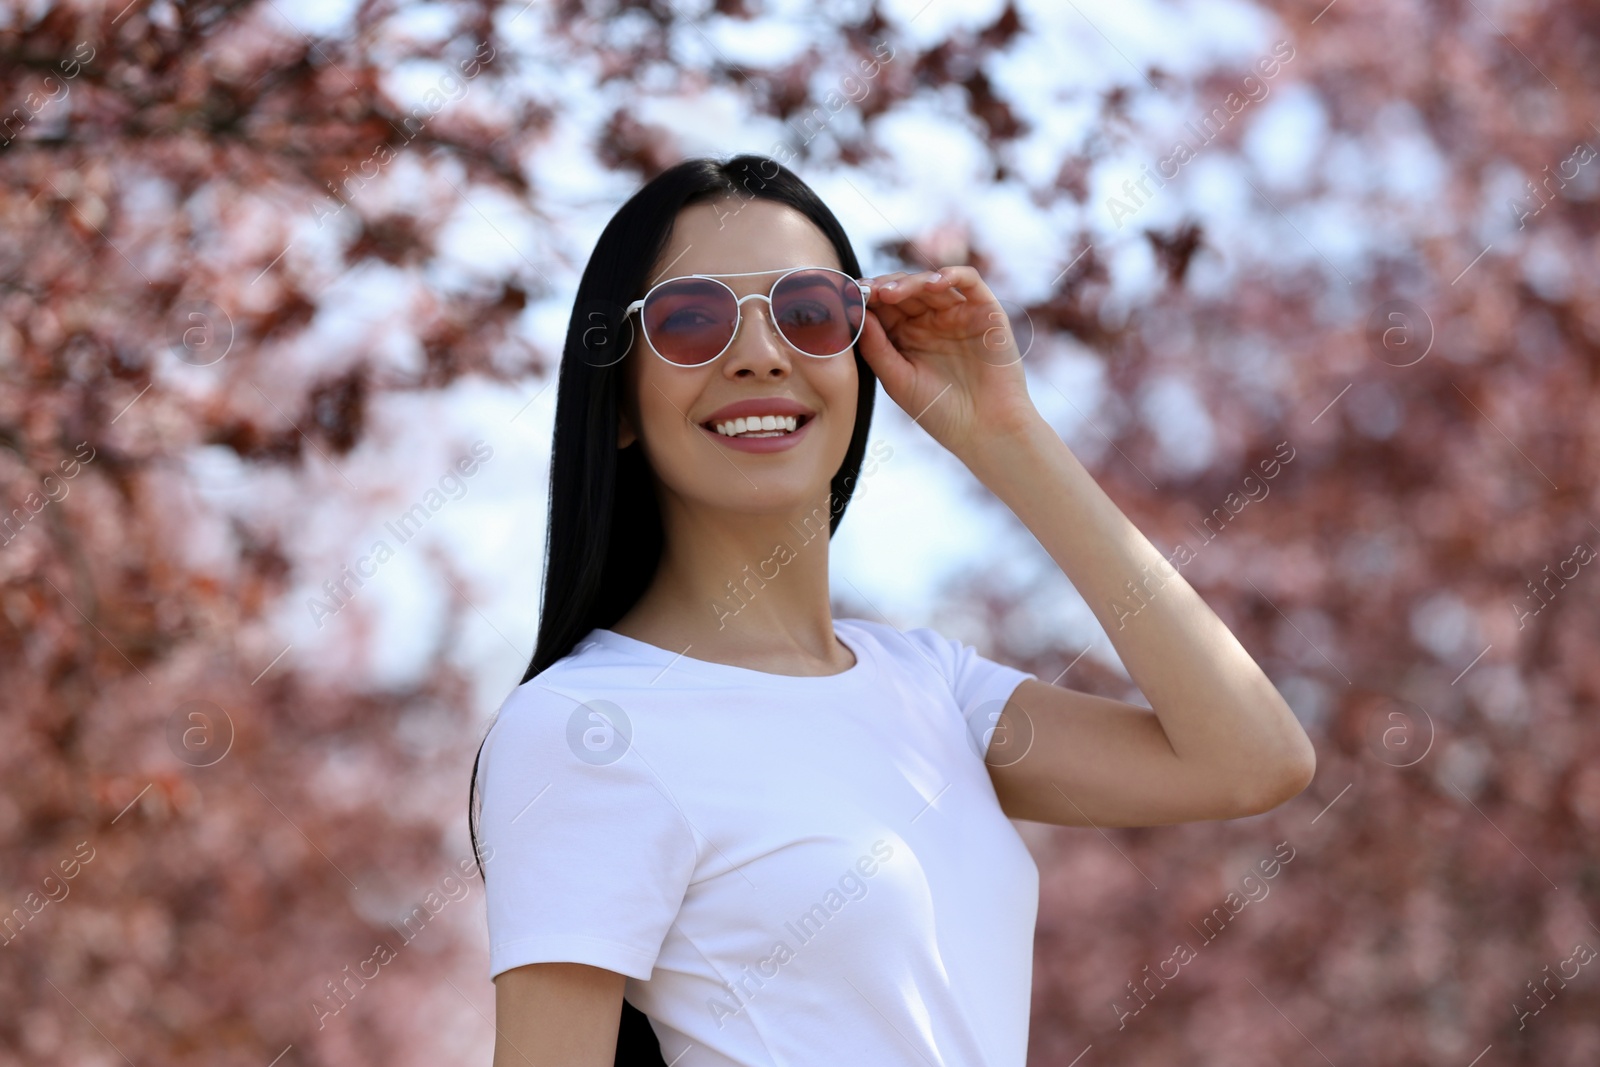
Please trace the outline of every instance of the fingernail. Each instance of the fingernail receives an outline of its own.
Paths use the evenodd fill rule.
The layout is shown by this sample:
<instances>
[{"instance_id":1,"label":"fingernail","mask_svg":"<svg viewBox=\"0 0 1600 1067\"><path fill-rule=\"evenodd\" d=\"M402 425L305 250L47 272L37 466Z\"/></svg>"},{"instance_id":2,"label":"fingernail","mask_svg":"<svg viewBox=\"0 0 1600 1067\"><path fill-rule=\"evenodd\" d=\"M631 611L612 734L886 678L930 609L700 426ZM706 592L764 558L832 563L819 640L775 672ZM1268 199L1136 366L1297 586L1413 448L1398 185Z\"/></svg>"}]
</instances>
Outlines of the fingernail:
<instances>
[{"instance_id":1,"label":"fingernail","mask_svg":"<svg viewBox=\"0 0 1600 1067\"><path fill-rule=\"evenodd\" d=\"M885 291L895 289L899 283L891 281L881 286L880 288Z\"/></svg>"},{"instance_id":2,"label":"fingernail","mask_svg":"<svg viewBox=\"0 0 1600 1067\"><path fill-rule=\"evenodd\" d=\"M929 282L936 282L943 279L943 275L936 271L930 274L929 278Z\"/></svg>"}]
</instances>

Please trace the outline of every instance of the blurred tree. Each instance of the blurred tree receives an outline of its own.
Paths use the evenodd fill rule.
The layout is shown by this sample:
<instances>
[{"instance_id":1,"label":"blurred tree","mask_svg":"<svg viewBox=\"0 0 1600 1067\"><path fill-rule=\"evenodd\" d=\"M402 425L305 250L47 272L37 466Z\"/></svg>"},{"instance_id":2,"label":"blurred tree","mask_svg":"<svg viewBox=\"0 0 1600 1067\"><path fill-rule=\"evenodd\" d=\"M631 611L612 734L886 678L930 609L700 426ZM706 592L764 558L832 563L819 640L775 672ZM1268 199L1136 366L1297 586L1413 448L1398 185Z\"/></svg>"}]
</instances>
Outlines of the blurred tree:
<instances>
[{"instance_id":1,"label":"blurred tree","mask_svg":"<svg viewBox=\"0 0 1600 1067\"><path fill-rule=\"evenodd\" d=\"M310 677L267 619L294 579L292 502L330 494L366 499L349 477L379 404L472 378L521 382L552 365L517 327L530 303L560 295L528 252L493 280L456 278L440 246L458 213L490 220L489 190L546 221L534 167L565 168L555 64L582 72L601 117L594 159L632 183L683 154L632 105L664 88L722 87L757 111L798 122L818 108L818 46L768 69L682 48L701 29L667 6L361 4L329 31L302 32L275 3L13 7L0 24L0 605L1 841L3 845L0 1063L428 1063L483 1054L486 1021L440 979L479 980L477 911L439 906L464 833L466 772L478 739L465 679L446 657L453 617L421 682L400 690ZM1597 179L1596 12L1570 0L1518 11L1349 0L1320 9L1269 3L1296 49L1271 89L1322 122L1306 180L1286 179L1249 140L1269 112L1254 102L1204 150L1248 180L1249 213L1116 230L1093 197L1098 173L1131 147L1160 144L1138 121L1140 97L1183 92L1203 112L1235 93L1247 71L1216 67L1191 80L1150 68L1107 88L1093 128L1035 197L1081 210L1055 294L1026 308L1044 363L1069 339L1099 354L1110 392L1080 443L1109 492L1159 544L1194 554L1181 568L1263 662L1319 741L1318 782L1284 810L1237 823L1110 831L1030 830L1043 872L1032 1061L1091 1062L1468 1064L1582 1065L1600 1058L1595 968L1541 987L1583 940L1598 948L1600 777L1594 572L1574 546L1600 547L1596 515ZM985 135L996 181L1014 180L1031 109L991 66L1034 29L1010 4L988 25L917 52L875 7L835 31L861 57L885 37L899 50L859 108L864 121L949 91ZM373 336L329 345L314 331L335 280L378 269L404 280L407 359ZM1037 607L981 574L952 597L993 624L998 654L1053 678L1079 649L1044 657L1005 644ZM265 518L195 490L197 452L228 454L281 505ZM869 168L884 157L870 123L835 125L796 155ZM1119 242L1145 242L1162 282L1129 304L1112 269ZM1170 441L1170 404L1185 389L1200 399L1212 446ZM1127 698L1127 681L1091 655L1062 683ZM938 242L916 235L873 251L919 268ZM1008 254L973 237L964 255L985 270ZM1279 841L1294 857L1264 877Z\"/></svg>"},{"instance_id":2,"label":"blurred tree","mask_svg":"<svg viewBox=\"0 0 1600 1067\"><path fill-rule=\"evenodd\" d=\"M220 446L250 469L279 469L294 496L347 490L339 465L361 442L375 396L444 388L462 376L525 376L533 359L502 342L525 297L514 281L487 292L433 292L411 321L422 359L407 373L359 348L298 359L330 276L375 262L426 270L445 214L440 202L396 209L373 177L403 153L463 182L483 177L527 193L494 133L429 101L407 110L384 89L381 65L437 58L465 85L494 76L484 9L462 4L460 34L439 46L378 39L392 13L372 4L356 12L349 40L315 40L294 30L272 4L53 6L32 21L16 10L0 40L0 196L7 238L0 246L0 476L6 518L0 554L0 681L9 742L0 748L0 835L5 851L0 1063L142 1062L205 1065L291 1063L433 1063L463 1047L462 1032L483 1026L472 1005L441 987L441 974L477 974L479 964L463 950L480 918L455 901L465 880L449 847L464 830L465 774L478 740L465 681L440 654L420 683L398 692L309 681L265 618L291 578L283 525L243 522L194 490L194 450ZM294 243L308 227L332 244L318 264Z\"/></svg>"},{"instance_id":3,"label":"blurred tree","mask_svg":"<svg viewBox=\"0 0 1600 1067\"><path fill-rule=\"evenodd\" d=\"M1278 683L1318 741L1319 776L1307 794L1271 815L1241 822L1111 832L1125 858L1073 830L1042 836L1045 876L1037 951L1033 1061L1066 1064L1093 1043L1087 1062L1241 1065L1288 1062L1465 1064L1493 1045L1483 1063L1586 1065L1600 1058L1600 985L1574 946L1600 950L1600 746L1597 590L1586 554L1600 549L1596 370L1600 367L1600 177L1595 10L1564 2L1488 18L1477 6L1338 4L1272 4L1296 50L1272 91L1304 86L1326 122L1303 181L1273 182L1247 144L1253 114L1218 139L1248 183L1258 250L1200 217L1171 232L1145 231L1170 284L1107 330L1102 310L1112 279L1080 267L1051 302L1029 309L1036 330L1066 330L1097 345L1124 411L1145 411L1122 422L1096 474L1144 531L1164 547L1190 546L1194 561L1182 568ZM1176 377L1199 393L1217 441L1214 459L1193 475L1174 474L1149 402L1157 382ZM1282 840L1298 851L1278 874L1220 935L1200 924ZM1238 88L1247 70L1217 72L1194 87L1202 110ZM1062 682L1128 698L1127 679L1078 668ZM1295 455L1270 482L1257 466L1283 441ZM1052 678L1079 650L1066 649L1039 673ZM1193 963L1167 963L1180 943L1194 951Z\"/></svg>"}]
</instances>

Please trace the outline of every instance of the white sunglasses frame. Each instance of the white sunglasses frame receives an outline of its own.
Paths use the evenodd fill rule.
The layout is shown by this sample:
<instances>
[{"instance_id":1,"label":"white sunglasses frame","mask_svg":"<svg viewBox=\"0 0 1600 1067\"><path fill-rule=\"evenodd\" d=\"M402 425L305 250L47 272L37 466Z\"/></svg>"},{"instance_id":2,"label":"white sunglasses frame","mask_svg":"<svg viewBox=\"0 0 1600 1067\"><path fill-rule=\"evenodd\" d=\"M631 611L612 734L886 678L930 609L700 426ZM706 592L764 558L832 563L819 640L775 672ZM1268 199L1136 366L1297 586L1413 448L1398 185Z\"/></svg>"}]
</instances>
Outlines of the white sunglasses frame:
<instances>
[{"instance_id":1,"label":"white sunglasses frame","mask_svg":"<svg viewBox=\"0 0 1600 1067\"><path fill-rule=\"evenodd\" d=\"M661 280L651 286L644 297L631 302L625 310L625 319L636 311L640 311L653 292L662 285L687 278L706 279L721 285L735 298L736 316L734 325L727 344L715 355L704 362L693 364L682 364L669 359L657 351L640 314L640 327L649 345L663 361L675 367L690 369L706 366L716 361L731 348L742 323L742 305L746 300L759 299L768 302L770 318L772 306L772 296L777 286L789 275L803 271L825 270L850 280L862 292L864 309L873 290L869 284L855 280L842 270L819 266L804 266L763 271L715 274L687 274ZM770 274L782 272L774 281L766 294L756 293L740 297L719 279ZM859 340L866 320L864 315L861 323L847 347L837 352L825 355L817 355L798 349L802 354L815 359L831 359L850 351ZM784 336L774 320L774 329L789 347L796 347Z\"/></svg>"}]
</instances>

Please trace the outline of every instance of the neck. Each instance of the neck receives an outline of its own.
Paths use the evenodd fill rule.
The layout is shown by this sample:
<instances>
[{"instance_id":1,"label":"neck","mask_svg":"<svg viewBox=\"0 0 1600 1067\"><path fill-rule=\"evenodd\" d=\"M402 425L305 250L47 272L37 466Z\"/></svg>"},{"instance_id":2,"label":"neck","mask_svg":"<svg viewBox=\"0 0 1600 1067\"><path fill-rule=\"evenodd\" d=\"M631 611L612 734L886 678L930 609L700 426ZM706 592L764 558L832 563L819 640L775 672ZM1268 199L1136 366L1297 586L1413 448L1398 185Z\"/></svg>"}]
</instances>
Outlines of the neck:
<instances>
[{"instance_id":1,"label":"neck","mask_svg":"<svg viewBox=\"0 0 1600 1067\"><path fill-rule=\"evenodd\" d=\"M688 654L700 659L724 656L838 662L828 585L829 509L827 493L812 506L773 512L715 511L665 500L662 514L665 543L662 559L648 590L613 629L667 648L696 650Z\"/></svg>"}]
</instances>

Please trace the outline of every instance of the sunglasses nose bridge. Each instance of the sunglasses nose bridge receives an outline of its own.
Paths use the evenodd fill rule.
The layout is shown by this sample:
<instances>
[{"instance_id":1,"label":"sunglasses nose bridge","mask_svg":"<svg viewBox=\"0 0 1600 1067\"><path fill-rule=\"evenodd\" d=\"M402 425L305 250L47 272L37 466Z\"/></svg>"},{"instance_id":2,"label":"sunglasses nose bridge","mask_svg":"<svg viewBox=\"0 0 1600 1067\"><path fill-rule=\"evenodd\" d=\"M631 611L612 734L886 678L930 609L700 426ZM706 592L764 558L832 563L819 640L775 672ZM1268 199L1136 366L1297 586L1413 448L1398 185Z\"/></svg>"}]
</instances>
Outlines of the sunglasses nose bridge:
<instances>
[{"instance_id":1,"label":"sunglasses nose bridge","mask_svg":"<svg viewBox=\"0 0 1600 1067\"><path fill-rule=\"evenodd\" d=\"M735 299L736 320L734 335L729 337L729 348L737 338L738 332L742 329L744 317L742 311L742 306L746 301L753 300L765 301L768 306L768 325L778 339L786 341L777 323L774 311L774 307L770 294L764 293L752 293Z\"/></svg>"}]
</instances>

